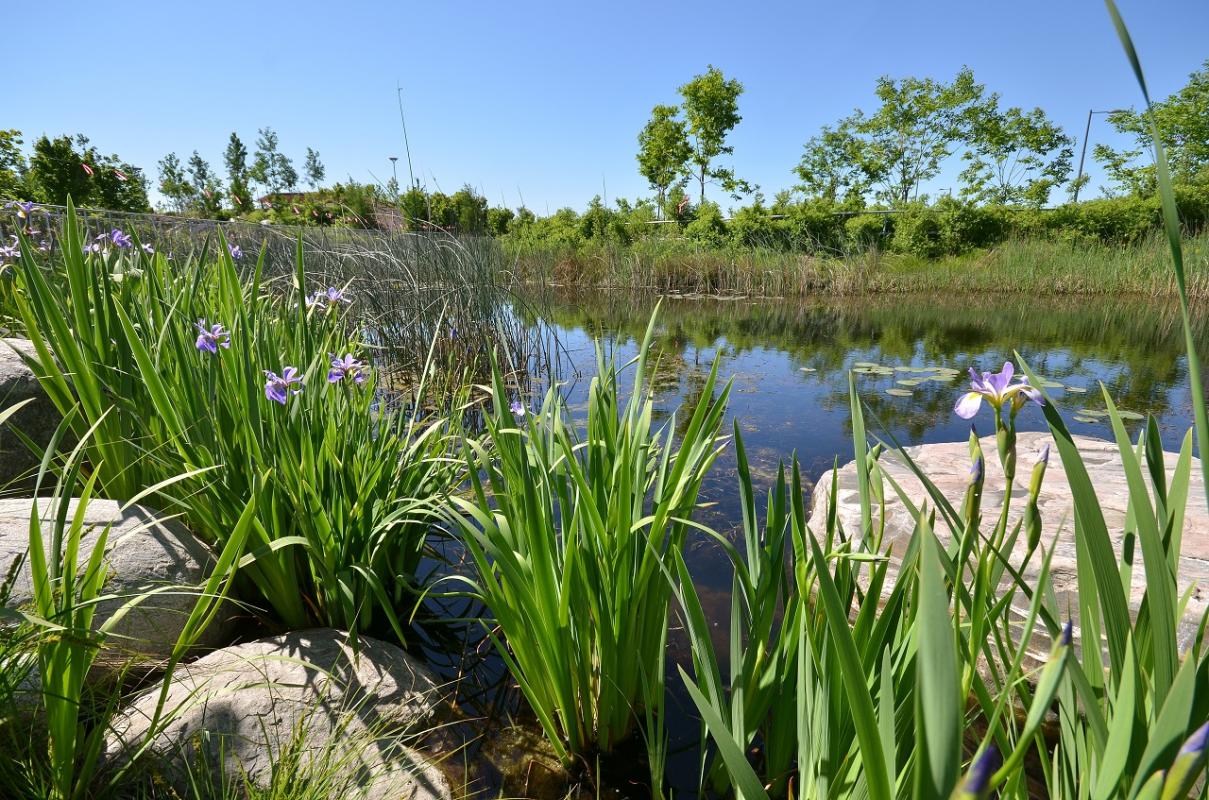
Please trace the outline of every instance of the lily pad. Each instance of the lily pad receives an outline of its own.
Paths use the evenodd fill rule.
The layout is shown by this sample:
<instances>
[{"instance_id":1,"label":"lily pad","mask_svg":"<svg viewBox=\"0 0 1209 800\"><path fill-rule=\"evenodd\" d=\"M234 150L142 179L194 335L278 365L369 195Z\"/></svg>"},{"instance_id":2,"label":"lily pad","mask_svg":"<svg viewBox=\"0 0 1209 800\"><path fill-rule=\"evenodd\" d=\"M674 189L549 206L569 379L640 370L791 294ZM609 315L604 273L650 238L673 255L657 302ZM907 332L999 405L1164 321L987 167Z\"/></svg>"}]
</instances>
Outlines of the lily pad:
<instances>
[{"instance_id":1,"label":"lily pad","mask_svg":"<svg viewBox=\"0 0 1209 800\"><path fill-rule=\"evenodd\" d=\"M1123 410L1118 410L1118 414L1121 419L1125 421L1139 421L1145 419L1145 415L1133 411Z\"/></svg>"},{"instance_id":2,"label":"lily pad","mask_svg":"<svg viewBox=\"0 0 1209 800\"><path fill-rule=\"evenodd\" d=\"M858 361L853 363L853 368L874 368L880 366L877 364L872 362L864 361Z\"/></svg>"},{"instance_id":3,"label":"lily pad","mask_svg":"<svg viewBox=\"0 0 1209 800\"><path fill-rule=\"evenodd\" d=\"M1080 415L1075 415L1073 418L1074 421L1086 424L1095 424L1101 421L1095 417L1084 416Z\"/></svg>"},{"instance_id":4,"label":"lily pad","mask_svg":"<svg viewBox=\"0 0 1209 800\"><path fill-rule=\"evenodd\" d=\"M807 367L801 367L800 371L808 373L812 373L817 372L817 368Z\"/></svg>"},{"instance_id":5,"label":"lily pad","mask_svg":"<svg viewBox=\"0 0 1209 800\"><path fill-rule=\"evenodd\" d=\"M926 379L920 378L914 378L910 379L900 379L895 382L901 386L910 387L917 386L926 381Z\"/></svg>"},{"instance_id":6,"label":"lily pad","mask_svg":"<svg viewBox=\"0 0 1209 800\"><path fill-rule=\"evenodd\" d=\"M886 390L886 394L896 397L909 397L913 395L912 391L906 389L890 388Z\"/></svg>"},{"instance_id":7,"label":"lily pad","mask_svg":"<svg viewBox=\"0 0 1209 800\"><path fill-rule=\"evenodd\" d=\"M1071 385L1065 385L1065 389L1070 392L1083 394L1087 392L1087 388Z\"/></svg>"},{"instance_id":8,"label":"lily pad","mask_svg":"<svg viewBox=\"0 0 1209 800\"><path fill-rule=\"evenodd\" d=\"M1080 408L1075 413L1075 417L1080 416L1096 418L1101 417L1106 417L1108 413L1106 410Z\"/></svg>"}]
</instances>

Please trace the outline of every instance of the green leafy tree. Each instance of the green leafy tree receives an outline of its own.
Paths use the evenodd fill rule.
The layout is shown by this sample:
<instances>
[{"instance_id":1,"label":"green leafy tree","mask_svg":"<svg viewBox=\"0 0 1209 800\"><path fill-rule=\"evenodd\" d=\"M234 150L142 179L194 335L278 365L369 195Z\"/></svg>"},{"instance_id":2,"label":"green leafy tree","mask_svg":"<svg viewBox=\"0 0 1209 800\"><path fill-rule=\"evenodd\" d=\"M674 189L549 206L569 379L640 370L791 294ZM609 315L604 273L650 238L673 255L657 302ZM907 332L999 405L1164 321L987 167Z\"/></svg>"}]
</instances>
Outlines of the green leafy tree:
<instances>
[{"instance_id":1,"label":"green leafy tree","mask_svg":"<svg viewBox=\"0 0 1209 800\"><path fill-rule=\"evenodd\" d=\"M844 198L861 198L869 188L869 176L864 164L865 143L857 134L851 119L844 119L834 128L825 125L821 132L806 143L802 159L794 170L801 181L799 188L811 199L822 199L834 202Z\"/></svg>"},{"instance_id":2,"label":"green leafy tree","mask_svg":"<svg viewBox=\"0 0 1209 800\"><path fill-rule=\"evenodd\" d=\"M45 135L35 141L26 174L26 187L31 199L50 204L64 204L69 196L78 205L125 211L143 211L148 209L145 178L140 170L117 156L100 154L84 135L78 134L73 137L64 135L51 139Z\"/></svg>"},{"instance_id":3,"label":"green leafy tree","mask_svg":"<svg viewBox=\"0 0 1209 800\"><path fill-rule=\"evenodd\" d=\"M706 183L716 183L737 199L740 192L749 192L753 189L748 183L736 177L732 169L718 166L714 162L720 156L733 154L733 147L726 144L726 138L742 119L738 112L738 98L743 92L743 85L737 79L727 79L719 69L711 65L705 73L697 76L679 88L691 147L689 174L699 187L699 202L704 202Z\"/></svg>"},{"instance_id":4,"label":"green leafy tree","mask_svg":"<svg viewBox=\"0 0 1209 800\"><path fill-rule=\"evenodd\" d=\"M252 179L265 186L270 194L292 190L297 184L299 176L290 159L279 151L279 135L271 128L265 127L258 130L257 148L249 174Z\"/></svg>"},{"instance_id":5,"label":"green leafy tree","mask_svg":"<svg viewBox=\"0 0 1209 800\"><path fill-rule=\"evenodd\" d=\"M194 199L195 193L195 187L191 183L184 167L175 153L169 153L158 162L159 182L158 187L160 194L164 196L175 211L183 213L189 209Z\"/></svg>"},{"instance_id":6,"label":"green leafy tree","mask_svg":"<svg viewBox=\"0 0 1209 800\"><path fill-rule=\"evenodd\" d=\"M1152 106L1153 118L1166 153L1173 180L1182 183L1209 183L1209 59L1200 69L1189 76L1189 82L1177 92ZM1119 132L1133 138L1134 146L1118 150L1102 144L1095 146L1094 157L1103 164L1106 172L1118 190L1140 195L1154 194L1156 187L1150 122L1144 114L1131 110L1123 110L1109 115L1108 120Z\"/></svg>"},{"instance_id":7,"label":"green leafy tree","mask_svg":"<svg viewBox=\"0 0 1209 800\"><path fill-rule=\"evenodd\" d=\"M859 111L844 121L862 136L863 141L860 162L870 181L878 187L877 198L892 204L903 204L918 196L920 184L938 175L942 164L952 153L956 144L964 139L968 130L971 111L982 99L985 87L975 82L971 69L964 67L950 83L911 77L895 80L885 75L877 81L876 94L881 104L873 114L866 116Z\"/></svg>"},{"instance_id":8,"label":"green leafy tree","mask_svg":"<svg viewBox=\"0 0 1209 800\"><path fill-rule=\"evenodd\" d=\"M23 139L19 129L0 130L0 197L22 199L28 194L25 182L26 163L22 150Z\"/></svg>"},{"instance_id":9,"label":"green leafy tree","mask_svg":"<svg viewBox=\"0 0 1209 800\"><path fill-rule=\"evenodd\" d=\"M247 161L249 152L236 132L232 132L229 138L228 144L224 152L224 163L226 167L228 179L228 191L233 205L237 211L245 213L253 210L253 200L250 186Z\"/></svg>"},{"instance_id":10,"label":"green leafy tree","mask_svg":"<svg viewBox=\"0 0 1209 800\"><path fill-rule=\"evenodd\" d=\"M1000 110L997 95L992 94L987 100L972 107L969 114L968 149L962 157L970 163L960 175L963 182L962 195L975 201L1006 204L1023 203L1039 207L1045 204L1052 190L1066 181L1070 175L1073 155L1073 140L1038 107L1029 112L1017 107Z\"/></svg>"},{"instance_id":11,"label":"green leafy tree","mask_svg":"<svg viewBox=\"0 0 1209 800\"><path fill-rule=\"evenodd\" d=\"M676 106L660 104L653 107L651 118L638 135L639 149L637 157L640 172L647 180L652 190L656 191L658 207L664 206L669 188L683 180L693 151L688 140L687 124L679 117L680 108Z\"/></svg>"},{"instance_id":12,"label":"green leafy tree","mask_svg":"<svg viewBox=\"0 0 1209 800\"><path fill-rule=\"evenodd\" d=\"M222 187L216 174L206 160L195 150L189 158L188 165L189 180L193 189L192 196L195 202L195 207L198 212L207 217L218 216L222 209Z\"/></svg>"},{"instance_id":13,"label":"green leafy tree","mask_svg":"<svg viewBox=\"0 0 1209 800\"><path fill-rule=\"evenodd\" d=\"M326 170L320 159L319 152L307 146L304 171L308 185L310 186L312 190L317 190L324 180ZM398 192L396 187L390 196L396 196Z\"/></svg>"}]
</instances>

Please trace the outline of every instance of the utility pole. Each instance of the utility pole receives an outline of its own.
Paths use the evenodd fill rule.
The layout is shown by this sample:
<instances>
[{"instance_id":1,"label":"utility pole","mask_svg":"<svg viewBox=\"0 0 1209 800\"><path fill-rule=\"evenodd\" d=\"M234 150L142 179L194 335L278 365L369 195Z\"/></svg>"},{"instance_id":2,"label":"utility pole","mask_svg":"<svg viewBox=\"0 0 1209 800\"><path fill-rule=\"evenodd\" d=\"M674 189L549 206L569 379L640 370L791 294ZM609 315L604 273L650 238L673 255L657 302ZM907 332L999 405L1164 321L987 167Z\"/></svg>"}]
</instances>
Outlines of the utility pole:
<instances>
[{"instance_id":1,"label":"utility pole","mask_svg":"<svg viewBox=\"0 0 1209 800\"><path fill-rule=\"evenodd\" d=\"M1077 174L1074 185L1074 190L1072 198L1072 202L1077 202L1081 184L1083 173L1091 122L1093 114L1102 114L1121 113L1125 110L1120 109L1099 111L1089 110L1085 130L1085 135L1082 143L1080 159Z\"/></svg>"},{"instance_id":2,"label":"utility pole","mask_svg":"<svg viewBox=\"0 0 1209 800\"><path fill-rule=\"evenodd\" d=\"M409 189L414 187L415 183L409 144L402 101L402 89L397 80L397 97L401 123L404 138L405 150L408 162L409 178Z\"/></svg>"}]
</instances>

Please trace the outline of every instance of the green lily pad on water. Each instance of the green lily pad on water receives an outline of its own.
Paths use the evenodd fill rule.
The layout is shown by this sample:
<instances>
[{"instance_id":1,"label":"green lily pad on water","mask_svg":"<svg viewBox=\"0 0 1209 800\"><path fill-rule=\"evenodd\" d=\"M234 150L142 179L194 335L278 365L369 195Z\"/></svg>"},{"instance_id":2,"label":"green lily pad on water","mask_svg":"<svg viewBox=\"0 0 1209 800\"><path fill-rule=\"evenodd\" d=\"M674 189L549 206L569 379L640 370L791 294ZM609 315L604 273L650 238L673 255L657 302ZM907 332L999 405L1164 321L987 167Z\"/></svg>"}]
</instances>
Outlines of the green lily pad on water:
<instances>
[{"instance_id":1,"label":"green lily pad on water","mask_svg":"<svg viewBox=\"0 0 1209 800\"><path fill-rule=\"evenodd\" d=\"M910 387L917 386L925 382L928 379L920 378L914 378L912 379L900 379L895 382L899 385Z\"/></svg>"},{"instance_id":2,"label":"green lily pad on water","mask_svg":"<svg viewBox=\"0 0 1209 800\"><path fill-rule=\"evenodd\" d=\"M1070 392L1083 394L1082 393L1087 393L1087 389L1084 387L1075 386L1071 385L1065 385L1065 389Z\"/></svg>"},{"instance_id":3,"label":"green lily pad on water","mask_svg":"<svg viewBox=\"0 0 1209 800\"><path fill-rule=\"evenodd\" d=\"M1080 408L1075 412L1075 416L1089 417L1093 418L1106 417L1108 414L1107 410Z\"/></svg>"},{"instance_id":4,"label":"green lily pad on water","mask_svg":"<svg viewBox=\"0 0 1209 800\"><path fill-rule=\"evenodd\" d=\"M878 364L872 362L862 361L858 361L853 363L853 368L875 368L879 366Z\"/></svg>"},{"instance_id":5,"label":"green lily pad on water","mask_svg":"<svg viewBox=\"0 0 1209 800\"><path fill-rule=\"evenodd\" d=\"M812 373L817 372L816 368L808 367L801 367L800 371L808 373Z\"/></svg>"},{"instance_id":6,"label":"green lily pad on water","mask_svg":"<svg viewBox=\"0 0 1209 800\"><path fill-rule=\"evenodd\" d=\"M913 395L912 391L906 389L892 388L886 389L886 394L896 397L909 397Z\"/></svg>"},{"instance_id":7,"label":"green lily pad on water","mask_svg":"<svg viewBox=\"0 0 1209 800\"><path fill-rule=\"evenodd\" d=\"M1140 421L1145 419L1145 415L1133 411L1123 410L1118 410L1118 416L1125 421Z\"/></svg>"},{"instance_id":8,"label":"green lily pad on water","mask_svg":"<svg viewBox=\"0 0 1209 800\"><path fill-rule=\"evenodd\" d=\"M1083 416L1079 415L1075 415L1073 418L1074 422L1079 422L1085 424L1095 424L1102 421L1094 417Z\"/></svg>"}]
</instances>

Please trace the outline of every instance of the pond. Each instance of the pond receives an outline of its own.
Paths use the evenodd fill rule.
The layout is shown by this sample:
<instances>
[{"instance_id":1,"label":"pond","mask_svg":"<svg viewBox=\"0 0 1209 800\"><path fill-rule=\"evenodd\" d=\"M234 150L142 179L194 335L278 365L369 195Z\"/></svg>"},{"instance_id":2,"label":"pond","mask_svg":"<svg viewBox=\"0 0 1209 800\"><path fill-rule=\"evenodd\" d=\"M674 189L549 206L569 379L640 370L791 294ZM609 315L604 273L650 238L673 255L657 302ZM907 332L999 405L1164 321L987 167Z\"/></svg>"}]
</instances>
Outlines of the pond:
<instances>
[{"instance_id":1,"label":"pond","mask_svg":"<svg viewBox=\"0 0 1209 800\"><path fill-rule=\"evenodd\" d=\"M757 480L766 489L781 461L798 455L804 477L812 483L835 463L851 460L853 450L849 406L849 372L854 370L870 433L885 439L888 433L904 445L967 439L970 425L953 414L954 401L968 388L967 368L996 371L1016 351L1046 382L1073 433L1110 438L1100 382L1120 408L1132 413L1126 427L1136 434L1142 415L1155 414L1167 450L1176 449L1193 422L1179 306L1142 298L1095 298L1061 299L902 296L849 299L765 300L670 296L662 299L656 345L660 356L655 398L661 414L696 402L713 360L719 359L721 380L734 380L725 432L737 418ZM547 326L559 341L556 379L564 382L572 409L582 414L595 365L593 339L600 338L624 361L634 354L659 297L615 292L558 292L530 302L529 324ZM696 720L678 677L669 676L673 757L667 775L674 789L689 791L696 786ZM721 549L698 536L688 562L724 647L731 576ZM733 447L720 458L702 492L702 500L713 504L700 520L727 534L740 525ZM1029 406L1019 416L1021 430L1044 430L1041 409ZM687 649L673 637L670 661L687 664ZM1197 314L1197 339L1203 349L1209 337L1204 314ZM990 433L989 418L983 415L978 422Z\"/></svg>"}]
</instances>

